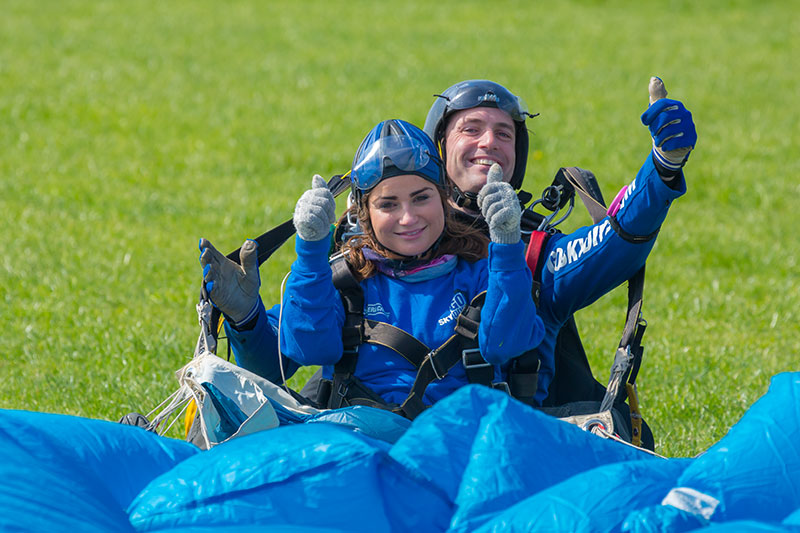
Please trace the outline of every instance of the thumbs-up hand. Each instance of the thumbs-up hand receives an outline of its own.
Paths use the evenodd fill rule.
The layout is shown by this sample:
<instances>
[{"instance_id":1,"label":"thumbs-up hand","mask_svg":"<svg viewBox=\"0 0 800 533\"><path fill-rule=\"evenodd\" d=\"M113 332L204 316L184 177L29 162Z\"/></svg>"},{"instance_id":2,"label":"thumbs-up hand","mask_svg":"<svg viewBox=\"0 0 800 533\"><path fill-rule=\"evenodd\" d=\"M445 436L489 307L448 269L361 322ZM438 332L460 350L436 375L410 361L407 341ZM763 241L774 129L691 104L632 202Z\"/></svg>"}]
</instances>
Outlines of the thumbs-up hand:
<instances>
[{"instance_id":1,"label":"thumbs-up hand","mask_svg":"<svg viewBox=\"0 0 800 533\"><path fill-rule=\"evenodd\" d=\"M651 77L649 86L650 105L641 118L643 124L648 126L653 140L653 153L657 162L670 174L675 174L685 163L697 140L697 135L691 113L684 106L680 101L666 98L667 94L663 81L657 77Z\"/></svg>"},{"instance_id":2,"label":"thumbs-up hand","mask_svg":"<svg viewBox=\"0 0 800 533\"><path fill-rule=\"evenodd\" d=\"M296 205L293 220L298 236L305 241L319 241L329 236L331 225L335 220L335 211L336 207L334 198L322 176L316 175L312 179L312 187L303 193Z\"/></svg>"},{"instance_id":3,"label":"thumbs-up hand","mask_svg":"<svg viewBox=\"0 0 800 533\"><path fill-rule=\"evenodd\" d=\"M521 208L519 200L512 186L507 182L503 181L503 172L500 164L494 163L490 168L487 177L487 183L483 186L478 195L478 204L489 228L491 241L502 244L514 244L520 241L521 235L520 227L521 213Z\"/></svg>"}]
</instances>

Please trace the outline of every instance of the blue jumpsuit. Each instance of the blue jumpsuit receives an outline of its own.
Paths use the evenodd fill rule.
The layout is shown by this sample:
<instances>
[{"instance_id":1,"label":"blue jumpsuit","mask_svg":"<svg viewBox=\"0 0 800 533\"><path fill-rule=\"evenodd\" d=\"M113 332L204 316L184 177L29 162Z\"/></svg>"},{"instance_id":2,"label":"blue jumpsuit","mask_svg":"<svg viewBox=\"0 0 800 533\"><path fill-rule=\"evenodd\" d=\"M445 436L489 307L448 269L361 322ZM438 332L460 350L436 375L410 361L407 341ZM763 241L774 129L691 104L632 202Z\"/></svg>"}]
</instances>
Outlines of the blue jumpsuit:
<instances>
[{"instance_id":1,"label":"blue jumpsuit","mask_svg":"<svg viewBox=\"0 0 800 533\"><path fill-rule=\"evenodd\" d=\"M513 245L489 243L489 258L474 262L453 258L446 270L413 282L378 273L362 282L365 318L388 323L409 333L430 348L437 348L452 336L457 316L476 295L486 290L486 298L482 309L478 340L484 359L496 366L496 376L501 377L500 365L540 344L545 328L536 311L531 293L532 277L523 257L524 245L521 241ZM333 284L328 258L329 244L327 240L308 242L298 238L296 242L297 257L287 284L281 326L281 348L283 354L301 365L323 365L323 377L332 377L332 365L340 359L342 352L342 328L344 324L344 306ZM387 402L400 404L407 398L418 371L410 362L386 346L365 343L360 346L355 376ZM458 363L445 377L430 384L422 401L430 405L468 383L463 366Z\"/></svg>"},{"instance_id":2,"label":"blue jumpsuit","mask_svg":"<svg viewBox=\"0 0 800 533\"><path fill-rule=\"evenodd\" d=\"M557 335L564 324L575 312L589 305L628 279L643 266L656 240L636 244L628 242L614 232L607 217L593 225L580 228L569 234L557 234L548 240L544 251L545 265L542 271L538 315L544 323L545 335L538 348L541 359L538 390L535 399L539 404L547 395L548 387L554 376L554 353ZM686 187L683 171L676 178L677 184L672 188L665 184L657 172L650 153L634 180L628 186L616 218L621 228L631 235L649 235L661 226L673 201L685 193ZM277 332L279 305L267 311L259 301L260 308L253 328L245 331L238 331L226 322L226 330L238 364L277 383L282 382L277 353ZM299 365L284 358L284 367L287 377L295 372Z\"/></svg>"}]
</instances>

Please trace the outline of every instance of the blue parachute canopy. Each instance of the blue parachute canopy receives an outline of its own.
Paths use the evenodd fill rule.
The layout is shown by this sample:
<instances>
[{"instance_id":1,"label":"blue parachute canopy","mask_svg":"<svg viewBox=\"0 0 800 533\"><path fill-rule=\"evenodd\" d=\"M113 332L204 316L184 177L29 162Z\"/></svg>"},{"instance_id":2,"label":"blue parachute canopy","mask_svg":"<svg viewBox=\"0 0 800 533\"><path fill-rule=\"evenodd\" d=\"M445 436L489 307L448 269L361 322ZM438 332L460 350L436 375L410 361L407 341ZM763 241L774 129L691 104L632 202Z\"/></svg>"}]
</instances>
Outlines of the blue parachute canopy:
<instances>
[{"instance_id":1,"label":"blue parachute canopy","mask_svg":"<svg viewBox=\"0 0 800 533\"><path fill-rule=\"evenodd\" d=\"M352 413L329 413L328 419L281 427L230 440L207 451L130 426L63 415L0 409L0 530L153 531L242 531L265 526L294 531L527 531L686 531L703 527L711 531L800 531L800 372L775 375L768 393L752 406L726 436L699 457L663 459L626 445L603 439L527 407L499 392L478 386L465 387L423 414L406 429L398 425L391 444L351 429Z\"/></svg>"}]
</instances>

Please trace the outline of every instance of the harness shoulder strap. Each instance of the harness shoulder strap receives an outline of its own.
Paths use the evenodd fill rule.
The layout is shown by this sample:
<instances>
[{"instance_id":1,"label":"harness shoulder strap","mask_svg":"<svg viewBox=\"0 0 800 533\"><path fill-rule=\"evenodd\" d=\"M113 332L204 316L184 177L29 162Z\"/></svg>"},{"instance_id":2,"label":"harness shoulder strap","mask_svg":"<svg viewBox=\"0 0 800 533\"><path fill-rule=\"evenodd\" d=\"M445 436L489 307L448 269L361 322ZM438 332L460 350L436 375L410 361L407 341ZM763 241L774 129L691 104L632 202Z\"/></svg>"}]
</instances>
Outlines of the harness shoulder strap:
<instances>
[{"instance_id":1,"label":"harness shoulder strap","mask_svg":"<svg viewBox=\"0 0 800 533\"><path fill-rule=\"evenodd\" d=\"M356 369L358 358L358 347L363 339L363 291L344 256L340 254L333 257L330 262L334 286L339 291L345 311L345 317L342 331L343 351L342 357L334 366L333 378L328 403L329 408L334 409L342 407Z\"/></svg>"},{"instance_id":2,"label":"harness shoulder strap","mask_svg":"<svg viewBox=\"0 0 800 533\"><path fill-rule=\"evenodd\" d=\"M572 185L584 204L595 224L606 216L606 208L601 190L594 174L590 171L577 167L561 167L567 181Z\"/></svg>"}]
</instances>

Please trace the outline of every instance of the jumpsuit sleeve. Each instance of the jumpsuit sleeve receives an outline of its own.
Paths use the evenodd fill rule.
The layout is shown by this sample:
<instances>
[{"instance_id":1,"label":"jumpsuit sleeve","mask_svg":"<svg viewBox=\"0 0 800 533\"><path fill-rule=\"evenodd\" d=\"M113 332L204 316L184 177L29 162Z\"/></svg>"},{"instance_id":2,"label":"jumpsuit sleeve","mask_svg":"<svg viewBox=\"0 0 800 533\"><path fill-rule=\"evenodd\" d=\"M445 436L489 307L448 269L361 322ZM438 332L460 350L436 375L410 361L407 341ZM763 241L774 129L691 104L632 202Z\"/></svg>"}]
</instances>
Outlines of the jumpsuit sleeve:
<instances>
[{"instance_id":1,"label":"jumpsuit sleeve","mask_svg":"<svg viewBox=\"0 0 800 533\"><path fill-rule=\"evenodd\" d=\"M336 363L341 357L343 348L341 335L344 322L344 309L338 292L333 285L331 269L328 262L329 238L311 242L304 241L297 236L296 243L297 258L291 268L291 272L286 284L282 313L280 346L283 354L301 365L330 365Z\"/></svg>"},{"instance_id":2,"label":"jumpsuit sleeve","mask_svg":"<svg viewBox=\"0 0 800 533\"><path fill-rule=\"evenodd\" d=\"M567 235L556 234L548 241L545 252L540 299L540 312L550 313L557 322L562 323L578 310L589 305L631 277L643 266L655 242L655 234L665 219L673 200L685 193L686 187L683 171L676 179L680 181L672 188L662 181L650 156L647 159L634 180L618 194L619 210L616 214L616 220L623 232L633 236L654 236L645 242L629 242L614 230L608 216L594 225L581 228Z\"/></svg>"},{"instance_id":3,"label":"jumpsuit sleeve","mask_svg":"<svg viewBox=\"0 0 800 533\"><path fill-rule=\"evenodd\" d=\"M281 306L277 304L267 311L259 298L258 310L255 318L248 328L237 329L228 322L224 322L225 332L236 361L237 365L280 385L283 378L279 364L279 359L283 366L283 374L287 379L293 375L300 366L294 361L286 357L279 357L278 350L278 324Z\"/></svg>"},{"instance_id":4,"label":"jumpsuit sleeve","mask_svg":"<svg viewBox=\"0 0 800 533\"><path fill-rule=\"evenodd\" d=\"M489 243L489 267L487 292L485 302L481 312L481 321L479 331L479 343L482 354L488 363L501 364L539 345L544 335L544 324L537 313L532 294L532 276L524 258L524 245L521 241L515 244Z\"/></svg>"}]
</instances>

